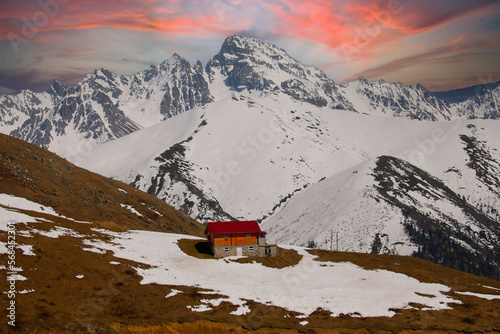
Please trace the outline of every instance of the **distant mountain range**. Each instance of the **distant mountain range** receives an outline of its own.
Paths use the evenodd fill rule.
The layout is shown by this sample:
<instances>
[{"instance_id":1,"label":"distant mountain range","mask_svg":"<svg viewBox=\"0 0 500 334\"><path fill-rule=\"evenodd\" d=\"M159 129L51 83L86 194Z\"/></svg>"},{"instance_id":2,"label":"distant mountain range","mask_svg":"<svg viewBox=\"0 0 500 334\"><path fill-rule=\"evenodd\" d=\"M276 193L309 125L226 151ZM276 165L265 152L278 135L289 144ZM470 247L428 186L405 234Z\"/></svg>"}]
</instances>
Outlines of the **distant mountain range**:
<instances>
[{"instance_id":1,"label":"distant mountain range","mask_svg":"<svg viewBox=\"0 0 500 334\"><path fill-rule=\"evenodd\" d=\"M499 83L483 85L447 92L430 92L421 85L410 86L382 81L370 81L363 78L343 85L337 84L318 69L303 64L289 56L285 51L274 46L254 39L240 36L230 36L223 44L219 53L203 67L199 61L193 67L183 58L176 54L160 65L152 65L147 69L132 76L116 75L104 69L94 71L73 87L67 87L56 81L44 92L23 91L14 95L0 95L0 131L64 155L69 155L58 145L62 141L71 146L85 139L97 145L152 125L198 106L205 105L219 99L221 90L252 91L265 95L281 92L299 101L321 107L353 111L366 114L405 117L436 121L458 119L498 119L500 115L498 104L500 97ZM223 87L214 87L213 82L225 82Z\"/></svg>"},{"instance_id":2,"label":"distant mountain range","mask_svg":"<svg viewBox=\"0 0 500 334\"><path fill-rule=\"evenodd\" d=\"M204 67L199 62L193 67L178 54L161 64L129 77L115 75L102 69L86 76L77 86L67 88L56 82L44 93L23 92L0 97L1 131L49 149L88 169L125 182L156 196L199 221L238 219L259 219L274 241L318 248L331 248L331 232L339 232L339 245L342 250L415 255L452 268L500 279L500 252L496 246L500 240L500 133L498 127L500 92L499 84L489 84L456 91L433 93L423 87L360 79L343 85L337 84L319 70L296 61L283 50L252 38L232 36L227 38L218 54Z\"/></svg>"}]
</instances>

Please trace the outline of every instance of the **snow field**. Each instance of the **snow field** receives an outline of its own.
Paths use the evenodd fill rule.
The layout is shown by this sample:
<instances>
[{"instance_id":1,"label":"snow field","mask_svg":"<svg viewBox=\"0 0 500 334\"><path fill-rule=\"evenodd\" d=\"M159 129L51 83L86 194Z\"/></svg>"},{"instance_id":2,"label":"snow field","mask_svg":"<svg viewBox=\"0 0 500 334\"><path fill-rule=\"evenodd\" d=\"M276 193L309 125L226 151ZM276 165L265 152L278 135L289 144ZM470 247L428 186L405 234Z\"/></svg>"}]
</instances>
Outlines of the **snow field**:
<instances>
[{"instance_id":1,"label":"snow field","mask_svg":"<svg viewBox=\"0 0 500 334\"><path fill-rule=\"evenodd\" d=\"M222 259L216 260L198 259L187 255L178 248L177 243L180 238L198 239L190 236L141 231L134 231L122 233L113 233L114 238L111 243L99 242L94 243L93 247L112 251L118 257L150 265L151 269L135 268L143 278L141 284L188 285L210 290L214 293L228 296L227 300L240 307L236 312L242 314L245 310L245 299L269 305L277 306L306 315L312 314L318 307L328 311L334 316L357 313L364 317L385 316L394 316L393 308L410 308L409 303L420 303L436 310L449 308L448 303L461 303L441 293L451 290L446 286L439 284L426 284L405 275L383 270L366 270L351 263L326 263L314 261L314 257L301 247L288 246L301 254L303 258L298 265L281 269L269 268L257 263L243 264ZM212 308L211 301L192 307L194 311L204 311Z\"/></svg>"}]
</instances>

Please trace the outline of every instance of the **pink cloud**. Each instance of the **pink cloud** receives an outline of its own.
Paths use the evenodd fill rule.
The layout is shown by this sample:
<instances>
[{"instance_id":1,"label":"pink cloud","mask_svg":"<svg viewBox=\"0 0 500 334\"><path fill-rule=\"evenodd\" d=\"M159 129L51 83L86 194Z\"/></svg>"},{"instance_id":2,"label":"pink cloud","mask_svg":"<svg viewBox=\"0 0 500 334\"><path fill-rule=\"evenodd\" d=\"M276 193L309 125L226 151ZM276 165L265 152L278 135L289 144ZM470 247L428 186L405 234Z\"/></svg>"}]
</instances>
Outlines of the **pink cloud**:
<instances>
[{"instance_id":1,"label":"pink cloud","mask_svg":"<svg viewBox=\"0 0 500 334\"><path fill-rule=\"evenodd\" d=\"M468 39L466 35L462 35L454 41L425 52L420 52L410 56L402 57L396 59L361 71L350 76L344 79L343 82L351 81L363 76L369 79L380 79L396 74L400 71L409 68L422 68L428 65L436 65L443 66L467 64L494 59L498 56L492 51L488 52L483 50L490 50L496 46L500 45L500 37L492 38L486 38ZM463 85L472 85L475 81L465 83L456 80L450 81L446 87L439 87L442 89L449 89ZM428 86L428 88L436 88L439 86L435 85L433 86ZM441 78L437 81L446 81L446 78ZM480 49L482 53L475 53Z\"/></svg>"},{"instance_id":2,"label":"pink cloud","mask_svg":"<svg viewBox=\"0 0 500 334\"><path fill-rule=\"evenodd\" d=\"M100 27L111 27L143 31L152 31L170 34L195 34L199 35L212 32L228 32L231 28L214 12L217 7L210 7L211 11L210 15L203 14L200 10L190 11L181 1L169 0L130 1L122 0L102 1L82 0L74 0L65 5L55 5L49 8L33 5L33 2L21 1L12 6L0 5L0 40L7 40L9 32L21 36L26 35L26 31L36 30L37 34L50 31L93 28ZM248 28L249 20L239 20L234 26L244 29ZM46 0L46 2L57 3L57 0Z\"/></svg>"},{"instance_id":3,"label":"pink cloud","mask_svg":"<svg viewBox=\"0 0 500 334\"><path fill-rule=\"evenodd\" d=\"M373 59L372 52L385 46L394 46L395 44L465 17L477 14L482 15L491 11L491 7L498 2L490 0L470 2L462 2L442 1L434 3L428 1L416 2L377 0L365 0L354 2L315 0L294 1L290 0L280 0L276 3L265 6L274 13L280 20L281 24L274 28L274 33L298 36L309 40L327 45L333 49L340 49L341 55L349 60L368 61ZM498 5L494 10L499 11Z\"/></svg>"},{"instance_id":4,"label":"pink cloud","mask_svg":"<svg viewBox=\"0 0 500 334\"><path fill-rule=\"evenodd\" d=\"M298 40L307 42L312 51L297 52L309 55L308 62L326 69L331 73L340 68L351 78L361 75L371 78L378 78L414 66L445 60L459 64L471 64L472 56L459 56L458 53L473 53L482 48L492 48L493 43L499 43L494 37L493 24L486 28L482 18L494 19L500 12L499 0L442 0L438 1L380 0L343 1L339 0L255 0L251 1L233 0L105 0L2 0L0 4L0 42L6 51L9 47L9 33L23 37L33 24L37 32L28 38L37 47L32 49L45 55L75 44L75 38L81 38L81 46L94 52L92 60L98 63L109 56L108 51L97 46L107 43L107 39L113 39L117 49L127 49L142 42L141 38L151 38L150 46L162 39L177 42L176 46L196 49L193 53L201 53L201 39L221 41L223 37L237 33L252 35L272 42ZM65 5L48 7L40 6L40 1L46 4L69 2ZM320 44L321 57L315 58L314 44ZM103 38L98 34L104 31L110 33ZM96 28L112 27L122 31ZM163 48L163 53L168 54L172 49ZM44 13L48 18L47 22L42 22ZM458 29L445 29L452 24ZM158 53L148 58L157 60ZM318 58L327 65L317 64ZM288 45L279 45L286 49Z\"/></svg>"}]
</instances>

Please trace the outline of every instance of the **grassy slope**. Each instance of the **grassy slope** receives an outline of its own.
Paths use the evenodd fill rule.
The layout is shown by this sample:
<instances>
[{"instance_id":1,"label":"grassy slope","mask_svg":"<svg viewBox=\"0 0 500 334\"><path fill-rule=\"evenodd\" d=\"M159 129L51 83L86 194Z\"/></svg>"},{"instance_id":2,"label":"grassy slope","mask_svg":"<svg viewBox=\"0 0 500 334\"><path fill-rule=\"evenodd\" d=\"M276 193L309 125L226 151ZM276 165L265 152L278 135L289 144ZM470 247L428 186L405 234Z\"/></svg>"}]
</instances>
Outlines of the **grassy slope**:
<instances>
[{"instance_id":1,"label":"grassy slope","mask_svg":"<svg viewBox=\"0 0 500 334\"><path fill-rule=\"evenodd\" d=\"M188 234L202 236L204 231L204 227L186 215L174 209L162 201L153 196L138 190L122 182L107 178L78 167L50 152L9 136L0 134L0 193L12 194L46 206L52 207L59 213L65 216L85 221L98 222L111 221L124 228L140 229ZM131 205L144 216L140 217L121 207L120 204ZM125 193L117 189L123 189Z\"/></svg>"},{"instance_id":2,"label":"grassy slope","mask_svg":"<svg viewBox=\"0 0 500 334\"><path fill-rule=\"evenodd\" d=\"M191 312L186 306L198 305L202 299L217 299L218 295L202 294L201 288L182 286L140 285L141 279L132 267L140 264L116 258L109 252L102 254L84 251L84 239L107 239L107 235L91 228L98 226L106 229L119 230L134 228L187 233L198 235L203 231L200 225L156 199L122 183L104 178L77 168L52 154L6 136L0 135L0 191L22 197L53 207L62 214L80 220L90 221L94 224L82 224L63 218L41 213L23 212L33 217L44 218L51 221L17 225L17 243L33 246L34 256L25 256L18 250L16 260L27 280L16 282L17 291L35 289L32 293L18 294L16 298L17 311L14 332L67 333L87 332L98 333L245 333L250 329L262 333L295 333L299 332L320 333L411 332L419 330L448 333L496 330L500 328L500 300L488 300L456 294L457 290L491 294L499 293L480 285L490 286L500 289L500 283L444 268L416 258L316 251L320 261L349 261L370 269L385 269L404 273L426 282L442 283L451 287L454 298L464 302L451 310L437 311L401 310L392 318L353 318L346 316L334 318L319 309L307 319L297 318L295 313L286 310L249 301L251 312L243 316L230 315L238 307L226 302L207 312ZM49 231L56 226L70 228L84 237L62 236L56 239L43 236L31 230ZM283 258L278 258L270 266L293 265L297 260L292 253L282 252ZM157 223L139 217L120 207L120 203L130 205ZM0 332L13 332L2 315L4 320L0 321ZM164 297L175 288L184 292L170 298ZM3 278L0 282L0 291L8 291L7 282ZM8 298L1 297L0 309L6 310ZM146 207L154 208L165 218L150 212ZM33 237L24 237L20 235L23 230L31 233ZM194 244L185 244L191 253L196 249ZM5 233L0 233L0 241L6 242ZM305 327L299 323L305 320L310 323ZM128 194L121 193L117 187L125 190ZM122 264L109 264L115 260Z\"/></svg>"}]
</instances>

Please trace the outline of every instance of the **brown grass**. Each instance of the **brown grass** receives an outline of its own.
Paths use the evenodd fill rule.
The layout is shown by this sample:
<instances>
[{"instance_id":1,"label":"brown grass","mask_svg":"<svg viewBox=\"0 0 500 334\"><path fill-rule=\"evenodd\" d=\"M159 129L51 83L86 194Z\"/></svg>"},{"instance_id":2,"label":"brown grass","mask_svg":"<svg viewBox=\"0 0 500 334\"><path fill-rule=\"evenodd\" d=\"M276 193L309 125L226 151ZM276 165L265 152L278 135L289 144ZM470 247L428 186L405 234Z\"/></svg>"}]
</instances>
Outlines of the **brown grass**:
<instances>
[{"instance_id":1,"label":"brown grass","mask_svg":"<svg viewBox=\"0 0 500 334\"><path fill-rule=\"evenodd\" d=\"M215 258L212 253L210 248L207 242L200 239L196 240L197 239L181 239L178 241L178 245L181 250L188 255L201 259L213 259Z\"/></svg>"},{"instance_id":2,"label":"brown grass","mask_svg":"<svg viewBox=\"0 0 500 334\"><path fill-rule=\"evenodd\" d=\"M107 178L78 167L50 152L4 134L0 134L0 192L28 199L46 206L50 206L63 215L86 221L93 222L102 227L117 230L124 228L150 230L203 236L204 226L179 211L174 209L159 199L122 182ZM120 205L130 205L143 216L137 216Z\"/></svg>"}]
</instances>

